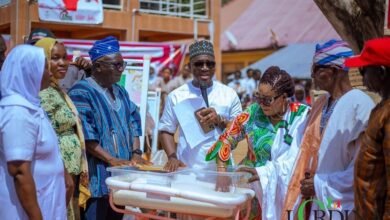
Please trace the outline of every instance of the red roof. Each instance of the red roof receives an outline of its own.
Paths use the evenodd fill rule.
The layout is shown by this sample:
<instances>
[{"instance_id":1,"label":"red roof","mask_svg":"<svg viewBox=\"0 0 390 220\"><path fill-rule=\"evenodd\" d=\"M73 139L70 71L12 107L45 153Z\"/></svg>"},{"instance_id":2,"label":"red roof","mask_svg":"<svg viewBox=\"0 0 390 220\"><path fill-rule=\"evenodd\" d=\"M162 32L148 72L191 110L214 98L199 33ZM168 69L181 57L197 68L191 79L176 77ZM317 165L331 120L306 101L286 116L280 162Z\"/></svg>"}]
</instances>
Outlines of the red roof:
<instances>
[{"instance_id":1,"label":"red roof","mask_svg":"<svg viewBox=\"0 0 390 220\"><path fill-rule=\"evenodd\" d=\"M248 8L224 31L228 31L233 35L237 42L234 46L230 43L226 34L222 32L221 41L221 47L223 51L236 50L249 50L273 47L273 42L277 42L277 46L284 46L293 43L308 43L326 41L333 38L341 39L329 22L316 5L313 0L254 0ZM235 0L234 4L239 2L239 0Z\"/></svg>"}]
</instances>

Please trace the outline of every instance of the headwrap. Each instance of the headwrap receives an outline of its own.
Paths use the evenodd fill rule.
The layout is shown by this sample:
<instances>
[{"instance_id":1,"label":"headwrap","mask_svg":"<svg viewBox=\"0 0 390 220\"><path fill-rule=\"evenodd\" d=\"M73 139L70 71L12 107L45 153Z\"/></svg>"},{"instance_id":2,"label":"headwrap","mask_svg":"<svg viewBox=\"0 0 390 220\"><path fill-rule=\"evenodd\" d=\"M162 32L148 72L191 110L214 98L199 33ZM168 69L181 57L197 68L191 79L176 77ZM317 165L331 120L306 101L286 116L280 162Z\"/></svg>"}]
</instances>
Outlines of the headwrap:
<instances>
[{"instance_id":1,"label":"headwrap","mask_svg":"<svg viewBox=\"0 0 390 220\"><path fill-rule=\"evenodd\" d=\"M120 46L118 40L114 37L112 35L101 40L96 41L93 45L93 46L89 51L89 55L92 61L93 62L102 57L106 55L108 55L118 53L121 51L119 50Z\"/></svg>"},{"instance_id":2,"label":"headwrap","mask_svg":"<svg viewBox=\"0 0 390 220\"><path fill-rule=\"evenodd\" d=\"M44 37L46 38L42 38L35 43L35 47L36 46L44 49L45 56L48 61L50 61L51 57L51 53L54 46L57 42L56 39L48 37ZM50 62L48 62L49 69L50 71Z\"/></svg>"},{"instance_id":3,"label":"headwrap","mask_svg":"<svg viewBox=\"0 0 390 220\"><path fill-rule=\"evenodd\" d=\"M40 48L28 45L18 45L10 51L4 62L0 76L1 88L1 93L3 98L9 96L17 94L21 96L36 107L40 106L39 92L41 87L41 83L44 72L45 64L45 60L44 51Z\"/></svg>"},{"instance_id":4,"label":"headwrap","mask_svg":"<svg viewBox=\"0 0 390 220\"><path fill-rule=\"evenodd\" d=\"M330 40L322 45L318 44L316 46L315 54L314 56L313 63L317 65L324 65L329 66L333 65L345 70L349 69L345 67L344 62L345 58L352 57L353 53L351 49L346 42L338 40Z\"/></svg>"},{"instance_id":5,"label":"headwrap","mask_svg":"<svg viewBox=\"0 0 390 220\"><path fill-rule=\"evenodd\" d=\"M209 55L213 57L214 57L214 53L213 44L210 42L206 40L200 40L202 41L197 41L190 45L189 49L190 59L191 59L196 56L201 55Z\"/></svg>"},{"instance_id":6,"label":"headwrap","mask_svg":"<svg viewBox=\"0 0 390 220\"><path fill-rule=\"evenodd\" d=\"M48 62L48 67L50 71L51 69L50 63L52 50L54 46L58 43L59 43L56 39L47 37L46 37L39 40L35 43L35 46L43 48L45 53L46 58ZM60 88L58 87L59 81L60 79L55 78L53 74L50 79L51 81L51 86L56 88L56 87Z\"/></svg>"}]
</instances>

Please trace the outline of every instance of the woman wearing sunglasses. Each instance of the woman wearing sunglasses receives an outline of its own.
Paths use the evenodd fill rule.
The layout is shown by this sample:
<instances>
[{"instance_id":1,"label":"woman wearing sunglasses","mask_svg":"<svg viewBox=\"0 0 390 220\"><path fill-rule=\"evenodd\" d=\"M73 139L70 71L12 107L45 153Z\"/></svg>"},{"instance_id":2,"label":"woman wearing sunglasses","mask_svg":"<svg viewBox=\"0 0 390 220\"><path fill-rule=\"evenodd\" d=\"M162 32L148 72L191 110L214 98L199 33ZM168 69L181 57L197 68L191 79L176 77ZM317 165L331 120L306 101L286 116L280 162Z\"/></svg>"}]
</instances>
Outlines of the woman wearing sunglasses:
<instances>
[{"instance_id":1,"label":"woman wearing sunglasses","mask_svg":"<svg viewBox=\"0 0 390 220\"><path fill-rule=\"evenodd\" d=\"M307 115L309 111L309 107L305 105L297 103L291 103L288 99L294 95L294 82L290 75L278 67L274 66L267 69L261 79L256 96L257 102L251 105L242 113L235 118L231 124L219 138L209 151L206 160L212 160L216 159L217 163L218 171L225 172L227 165L231 164L230 151L236 147L239 141L246 139L248 144L248 154L240 164L244 166L239 169L239 171L251 172L252 176L249 180L256 189L261 191L262 196L257 196L252 205L251 219L277 219L283 203L283 198L287 189L289 177L296 158L306 122ZM221 180L217 184L217 189L224 191L228 189L225 181Z\"/></svg>"}]
</instances>

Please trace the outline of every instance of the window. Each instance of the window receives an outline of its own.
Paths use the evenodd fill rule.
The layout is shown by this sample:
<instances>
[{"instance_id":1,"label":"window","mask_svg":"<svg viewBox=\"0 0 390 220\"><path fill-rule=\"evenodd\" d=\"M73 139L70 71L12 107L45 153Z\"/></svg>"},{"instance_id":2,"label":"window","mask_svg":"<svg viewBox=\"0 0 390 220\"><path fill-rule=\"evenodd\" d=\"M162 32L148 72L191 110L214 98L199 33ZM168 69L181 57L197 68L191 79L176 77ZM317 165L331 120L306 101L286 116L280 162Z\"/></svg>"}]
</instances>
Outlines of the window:
<instances>
[{"instance_id":1,"label":"window","mask_svg":"<svg viewBox=\"0 0 390 220\"><path fill-rule=\"evenodd\" d=\"M103 6L105 9L109 9L120 10L122 9L122 0L103 0Z\"/></svg>"}]
</instances>

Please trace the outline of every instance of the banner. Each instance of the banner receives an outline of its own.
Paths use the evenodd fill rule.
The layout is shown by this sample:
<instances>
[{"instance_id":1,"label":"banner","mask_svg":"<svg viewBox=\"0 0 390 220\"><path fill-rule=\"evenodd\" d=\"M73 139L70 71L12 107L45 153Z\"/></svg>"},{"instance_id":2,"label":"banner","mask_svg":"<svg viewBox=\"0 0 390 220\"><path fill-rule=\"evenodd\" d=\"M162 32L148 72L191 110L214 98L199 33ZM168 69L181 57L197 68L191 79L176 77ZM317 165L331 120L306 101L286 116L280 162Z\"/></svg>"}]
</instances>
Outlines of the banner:
<instances>
[{"instance_id":1,"label":"banner","mask_svg":"<svg viewBox=\"0 0 390 220\"><path fill-rule=\"evenodd\" d=\"M164 43L130 42L120 42L120 51L124 59L131 59L142 60L145 55L149 55L151 58L151 67L154 68L156 73L158 73L165 67L170 67L173 71L173 75L176 75L185 56L186 49L186 45ZM93 45L94 41L86 40L76 40L62 39L61 41L63 42L67 50L68 56L71 61L75 52L79 53L81 57L89 57L88 52Z\"/></svg>"},{"instance_id":2,"label":"banner","mask_svg":"<svg viewBox=\"0 0 390 220\"><path fill-rule=\"evenodd\" d=\"M103 22L103 5L102 0L38 0L38 8L39 18L44 21L59 22L63 23L84 24L99 24Z\"/></svg>"}]
</instances>

